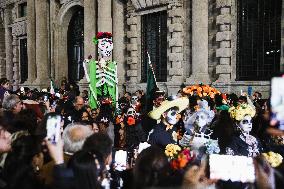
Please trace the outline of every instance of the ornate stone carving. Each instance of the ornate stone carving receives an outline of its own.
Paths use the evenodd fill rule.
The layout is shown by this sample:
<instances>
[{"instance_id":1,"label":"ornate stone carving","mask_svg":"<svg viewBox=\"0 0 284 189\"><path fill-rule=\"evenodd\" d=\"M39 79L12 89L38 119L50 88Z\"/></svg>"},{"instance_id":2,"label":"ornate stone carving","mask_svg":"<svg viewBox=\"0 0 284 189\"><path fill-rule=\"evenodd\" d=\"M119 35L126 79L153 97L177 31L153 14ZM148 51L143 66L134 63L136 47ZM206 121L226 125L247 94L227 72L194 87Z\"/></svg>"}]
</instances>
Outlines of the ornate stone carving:
<instances>
[{"instance_id":1,"label":"ornate stone carving","mask_svg":"<svg viewBox=\"0 0 284 189\"><path fill-rule=\"evenodd\" d=\"M13 24L12 27L12 35L15 36L19 36L24 35L26 34L26 30L27 26L26 21L21 21L23 22L18 22Z\"/></svg>"},{"instance_id":2,"label":"ornate stone carving","mask_svg":"<svg viewBox=\"0 0 284 189\"><path fill-rule=\"evenodd\" d=\"M167 2L172 0L160 0L161 1L157 0L131 0L132 4L136 10L147 8L160 5L166 4L169 3Z\"/></svg>"},{"instance_id":3,"label":"ornate stone carving","mask_svg":"<svg viewBox=\"0 0 284 189\"><path fill-rule=\"evenodd\" d=\"M60 4L64 4L70 1L74 1L72 0L60 0Z\"/></svg>"}]
</instances>

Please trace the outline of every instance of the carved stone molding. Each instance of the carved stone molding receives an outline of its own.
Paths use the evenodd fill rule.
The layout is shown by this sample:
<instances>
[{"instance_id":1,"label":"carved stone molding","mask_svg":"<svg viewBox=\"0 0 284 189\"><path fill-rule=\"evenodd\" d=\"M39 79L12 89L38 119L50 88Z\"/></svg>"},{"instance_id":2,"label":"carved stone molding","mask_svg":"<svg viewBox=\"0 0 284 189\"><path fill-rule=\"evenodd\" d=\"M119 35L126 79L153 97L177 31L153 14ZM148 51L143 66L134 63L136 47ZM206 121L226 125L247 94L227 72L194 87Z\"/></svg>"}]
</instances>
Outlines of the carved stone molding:
<instances>
[{"instance_id":1,"label":"carved stone molding","mask_svg":"<svg viewBox=\"0 0 284 189\"><path fill-rule=\"evenodd\" d=\"M163 5L167 4L169 0L131 0L132 4L136 10L148 8L155 6Z\"/></svg>"},{"instance_id":2,"label":"carved stone molding","mask_svg":"<svg viewBox=\"0 0 284 189\"><path fill-rule=\"evenodd\" d=\"M26 34L26 30L27 26L26 21L21 21L23 22L19 22L12 24L12 35L15 36L19 36L24 35Z\"/></svg>"}]
</instances>

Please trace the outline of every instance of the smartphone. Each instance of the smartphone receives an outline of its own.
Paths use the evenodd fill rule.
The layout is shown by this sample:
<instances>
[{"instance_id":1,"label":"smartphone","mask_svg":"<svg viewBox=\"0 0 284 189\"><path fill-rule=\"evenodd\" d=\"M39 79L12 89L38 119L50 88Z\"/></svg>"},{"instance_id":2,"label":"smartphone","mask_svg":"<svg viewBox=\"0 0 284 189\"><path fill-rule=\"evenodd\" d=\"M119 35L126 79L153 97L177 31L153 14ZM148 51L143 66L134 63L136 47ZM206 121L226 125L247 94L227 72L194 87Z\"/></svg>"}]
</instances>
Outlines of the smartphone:
<instances>
[{"instance_id":1,"label":"smartphone","mask_svg":"<svg viewBox=\"0 0 284 189\"><path fill-rule=\"evenodd\" d=\"M45 94L43 99L45 103L48 99L48 96L46 95Z\"/></svg>"},{"instance_id":2,"label":"smartphone","mask_svg":"<svg viewBox=\"0 0 284 189\"><path fill-rule=\"evenodd\" d=\"M54 144L56 144L58 141L60 137L61 131L61 116L57 115L55 116L49 116L47 119L47 127L46 125L47 131L47 139L53 143Z\"/></svg>"},{"instance_id":3,"label":"smartphone","mask_svg":"<svg viewBox=\"0 0 284 189\"><path fill-rule=\"evenodd\" d=\"M232 182L253 183L255 182L255 170L252 157L243 156L221 155L217 154L213 154L209 156L209 169L210 179L218 179L226 181L231 180Z\"/></svg>"},{"instance_id":4,"label":"smartphone","mask_svg":"<svg viewBox=\"0 0 284 189\"><path fill-rule=\"evenodd\" d=\"M127 162L127 151L119 150L115 152L115 161L114 159L115 168L116 170L121 171L126 170Z\"/></svg>"},{"instance_id":5,"label":"smartphone","mask_svg":"<svg viewBox=\"0 0 284 189\"><path fill-rule=\"evenodd\" d=\"M271 109L270 124L273 126L277 126L280 130L284 130L284 87L283 83L284 81L284 77L273 77L271 81L271 99L270 103L271 105Z\"/></svg>"}]
</instances>

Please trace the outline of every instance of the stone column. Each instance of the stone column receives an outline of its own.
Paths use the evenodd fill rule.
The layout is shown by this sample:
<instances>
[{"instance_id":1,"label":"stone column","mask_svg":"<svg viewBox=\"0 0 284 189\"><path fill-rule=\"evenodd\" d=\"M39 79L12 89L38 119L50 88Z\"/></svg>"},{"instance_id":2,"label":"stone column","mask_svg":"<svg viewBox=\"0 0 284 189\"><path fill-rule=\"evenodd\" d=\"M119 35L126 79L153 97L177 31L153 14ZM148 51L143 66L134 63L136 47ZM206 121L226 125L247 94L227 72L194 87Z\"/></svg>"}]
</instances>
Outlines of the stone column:
<instances>
[{"instance_id":1,"label":"stone column","mask_svg":"<svg viewBox=\"0 0 284 189\"><path fill-rule=\"evenodd\" d=\"M208 70L208 0L192 0L192 75L187 79L187 83L202 83L207 84L205 83L210 83L210 80Z\"/></svg>"},{"instance_id":2,"label":"stone column","mask_svg":"<svg viewBox=\"0 0 284 189\"><path fill-rule=\"evenodd\" d=\"M183 27L184 23L184 10L183 3L181 2L173 2L168 4L168 10L168 44L169 50L167 68L169 71L169 85L171 89L169 92L172 94L179 90L179 85L184 81L183 74L183 60L184 38L183 33L184 29Z\"/></svg>"},{"instance_id":3,"label":"stone column","mask_svg":"<svg viewBox=\"0 0 284 189\"><path fill-rule=\"evenodd\" d=\"M48 14L47 10L48 6L47 0L35 0L36 24L36 57L37 71L37 75L36 84L38 84L41 86L47 86L49 82L49 78L48 73L49 73L48 68L49 63L48 60L48 37L47 18Z\"/></svg>"},{"instance_id":4,"label":"stone column","mask_svg":"<svg viewBox=\"0 0 284 189\"><path fill-rule=\"evenodd\" d=\"M114 45L113 54L113 60L117 62L118 79L119 92L122 92L122 84L125 83L125 68L124 70L125 64L125 53L124 34L124 16L123 12L124 7L122 2L118 0L114 0L113 3L113 41Z\"/></svg>"},{"instance_id":5,"label":"stone column","mask_svg":"<svg viewBox=\"0 0 284 189\"><path fill-rule=\"evenodd\" d=\"M13 73L13 90L17 90L19 88L20 78L19 60L19 41L17 37L18 36L13 35L12 45L13 57L12 62L13 60L13 69L12 67Z\"/></svg>"},{"instance_id":6,"label":"stone column","mask_svg":"<svg viewBox=\"0 0 284 189\"><path fill-rule=\"evenodd\" d=\"M96 1L92 0L84 0L84 53L86 58L90 55L92 55L93 58L96 58L97 53L97 49L95 45L92 41L93 37L96 35L97 27L96 28L97 21L96 14L97 8Z\"/></svg>"},{"instance_id":7,"label":"stone column","mask_svg":"<svg viewBox=\"0 0 284 189\"><path fill-rule=\"evenodd\" d=\"M6 76L8 80L12 81L13 79L13 60L12 37L12 32L10 27L9 26L11 23L11 13L9 9L5 9L4 15L5 31L5 38L6 56Z\"/></svg>"},{"instance_id":8,"label":"stone column","mask_svg":"<svg viewBox=\"0 0 284 189\"><path fill-rule=\"evenodd\" d=\"M283 72L284 72L284 1L282 1L282 11L281 15L282 13L281 18L281 51L280 66L280 71Z\"/></svg>"},{"instance_id":9,"label":"stone column","mask_svg":"<svg viewBox=\"0 0 284 189\"><path fill-rule=\"evenodd\" d=\"M127 31L127 36L128 40L127 47L127 55L128 53L127 60L127 67L126 76L128 77L127 86L127 91L133 91L137 90L138 76L138 63L140 62L138 56L139 56L138 49L138 41L139 33L138 24L139 24L141 20L137 14L134 14L135 10L130 1L128 1L127 6L127 13L128 11L127 18L127 24L129 29Z\"/></svg>"},{"instance_id":10,"label":"stone column","mask_svg":"<svg viewBox=\"0 0 284 189\"><path fill-rule=\"evenodd\" d=\"M220 75L219 76L218 79L214 82L215 84L222 83L227 83L232 80L231 79L231 73L232 67L231 69L232 51L232 41L232 37L231 22L232 24L231 5L232 7L231 1L222 1L218 0L216 3L216 8L221 10L220 11L220 15L218 15L216 19L216 23L219 27L219 30L216 35L216 41L219 42L219 47L216 51L216 55L219 59L219 65L216 66L216 73Z\"/></svg>"},{"instance_id":11,"label":"stone column","mask_svg":"<svg viewBox=\"0 0 284 189\"><path fill-rule=\"evenodd\" d=\"M0 22L0 76L1 78L6 77L6 72L5 55L5 28L3 24L4 24L1 19Z\"/></svg>"},{"instance_id":12,"label":"stone column","mask_svg":"<svg viewBox=\"0 0 284 189\"><path fill-rule=\"evenodd\" d=\"M27 13L28 11L27 18L27 39L28 67L28 78L26 83L29 84L31 84L36 78L36 35L36 31L35 18L36 20L35 13L35 0L28 0L27 3Z\"/></svg>"},{"instance_id":13,"label":"stone column","mask_svg":"<svg viewBox=\"0 0 284 189\"><path fill-rule=\"evenodd\" d=\"M98 0L98 31L107 32L112 32L112 5L111 0Z\"/></svg>"}]
</instances>

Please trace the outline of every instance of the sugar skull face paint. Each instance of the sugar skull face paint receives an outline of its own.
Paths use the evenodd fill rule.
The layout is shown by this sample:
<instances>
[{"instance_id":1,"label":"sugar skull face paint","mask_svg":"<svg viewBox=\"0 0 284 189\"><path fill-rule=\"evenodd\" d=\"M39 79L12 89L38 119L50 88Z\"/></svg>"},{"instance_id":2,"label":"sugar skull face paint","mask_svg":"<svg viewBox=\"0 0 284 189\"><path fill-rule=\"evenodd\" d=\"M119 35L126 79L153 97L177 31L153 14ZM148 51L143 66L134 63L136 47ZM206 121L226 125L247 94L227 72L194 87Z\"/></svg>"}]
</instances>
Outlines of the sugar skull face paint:
<instances>
[{"instance_id":1,"label":"sugar skull face paint","mask_svg":"<svg viewBox=\"0 0 284 189\"><path fill-rule=\"evenodd\" d=\"M99 39L98 41L98 45L99 53L100 53L102 57L108 57L110 56L113 49L113 44L112 39L106 38L102 38L104 39Z\"/></svg>"},{"instance_id":2,"label":"sugar skull face paint","mask_svg":"<svg viewBox=\"0 0 284 189\"><path fill-rule=\"evenodd\" d=\"M166 121L172 125L176 124L178 121L177 116L179 112L178 113L178 109L171 109L167 112L166 117Z\"/></svg>"},{"instance_id":3,"label":"sugar skull face paint","mask_svg":"<svg viewBox=\"0 0 284 189\"><path fill-rule=\"evenodd\" d=\"M239 122L238 126L241 128L243 132L248 133L252 130L252 117L249 115L245 115L247 116L243 116L245 117Z\"/></svg>"}]
</instances>

